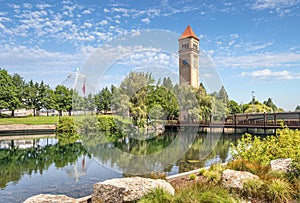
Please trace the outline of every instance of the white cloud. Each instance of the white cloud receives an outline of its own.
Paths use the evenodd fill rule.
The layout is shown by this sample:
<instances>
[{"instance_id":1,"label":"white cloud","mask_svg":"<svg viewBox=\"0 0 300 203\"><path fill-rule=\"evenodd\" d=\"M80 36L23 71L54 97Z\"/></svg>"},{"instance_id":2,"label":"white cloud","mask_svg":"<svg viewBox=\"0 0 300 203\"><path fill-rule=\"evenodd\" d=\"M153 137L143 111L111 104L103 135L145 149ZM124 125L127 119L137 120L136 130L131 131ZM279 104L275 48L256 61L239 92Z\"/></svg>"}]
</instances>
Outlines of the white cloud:
<instances>
[{"instance_id":1,"label":"white cloud","mask_svg":"<svg viewBox=\"0 0 300 203\"><path fill-rule=\"evenodd\" d=\"M252 9L258 10L271 9L286 8L291 7L299 3L299 1L297 0L256 0L256 2L252 5Z\"/></svg>"},{"instance_id":2,"label":"white cloud","mask_svg":"<svg viewBox=\"0 0 300 203\"><path fill-rule=\"evenodd\" d=\"M247 43L245 47L244 48L248 51L254 51L258 50L263 49L265 48L273 45L273 42L267 42L265 43L260 45L256 45L252 43Z\"/></svg>"},{"instance_id":3,"label":"white cloud","mask_svg":"<svg viewBox=\"0 0 300 203\"><path fill-rule=\"evenodd\" d=\"M152 21L148 18L145 18L141 20L143 23L148 24Z\"/></svg>"},{"instance_id":4,"label":"white cloud","mask_svg":"<svg viewBox=\"0 0 300 203\"><path fill-rule=\"evenodd\" d=\"M101 26L109 24L108 23L108 21L107 20L103 20L98 23L101 25Z\"/></svg>"},{"instance_id":5,"label":"white cloud","mask_svg":"<svg viewBox=\"0 0 300 203\"><path fill-rule=\"evenodd\" d=\"M230 34L230 37L234 39L236 39L240 36L237 34Z\"/></svg>"},{"instance_id":6,"label":"white cloud","mask_svg":"<svg viewBox=\"0 0 300 203\"><path fill-rule=\"evenodd\" d=\"M108 13L111 12L107 9L105 8L103 9L104 13Z\"/></svg>"},{"instance_id":7,"label":"white cloud","mask_svg":"<svg viewBox=\"0 0 300 203\"><path fill-rule=\"evenodd\" d=\"M264 70L260 70L249 72L244 72L240 75L243 76L249 76L255 79L264 80L287 80L296 79L300 79L300 73L293 73L289 71L285 70L279 71L272 71L269 69L262 69Z\"/></svg>"},{"instance_id":8,"label":"white cloud","mask_svg":"<svg viewBox=\"0 0 300 203\"><path fill-rule=\"evenodd\" d=\"M5 30L5 26L4 25L0 23L0 29L1 29Z\"/></svg>"},{"instance_id":9,"label":"white cloud","mask_svg":"<svg viewBox=\"0 0 300 203\"><path fill-rule=\"evenodd\" d=\"M29 3L23 3L23 7L29 9L33 8L31 7L33 6Z\"/></svg>"},{"instance_id":10,"label":"white cloud","mask_svg":"<svg viewBox=\"0 0 300 203\"><path fill-rule=\"evenodd\" d=\"M82 14L91 14L91 10L89 9L87 9L83 11Z\"/></svg>"},{"instance_id":11,"label":"white cloud","mask_svg":"<svg viewBox=\"0 0 300 203\"><path fill-rule=\"evenodd\" d=\"M277 53L279 54L271 53L262 53L264 54L259 54L240 56L219 57L215 57L214 60L215 64L219 67L238 68L258 68L256 67L267 68L277 67L281 68L300 67L300 53Z\"/></svg>"}]
</instances>

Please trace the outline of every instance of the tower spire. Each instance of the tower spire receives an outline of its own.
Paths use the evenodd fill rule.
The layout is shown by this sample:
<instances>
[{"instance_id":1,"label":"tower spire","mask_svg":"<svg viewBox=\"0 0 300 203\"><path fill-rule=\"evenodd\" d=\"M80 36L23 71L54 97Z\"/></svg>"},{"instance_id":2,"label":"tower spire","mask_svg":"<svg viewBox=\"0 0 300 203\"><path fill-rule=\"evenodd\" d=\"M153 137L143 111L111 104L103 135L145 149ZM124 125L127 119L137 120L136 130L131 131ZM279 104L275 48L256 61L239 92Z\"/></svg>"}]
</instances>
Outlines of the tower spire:
<instances>
[{"instance_id":1,"label":"tower spire","mask_svg":"<svg viewBox=\"0 0 300 203\"><path fill-rule=\"evenodd\" d=\"M191 37L199 41L199 39L194 32L190 26L191 25L188 25L184 32L182 34L180 38L178 39L189 38Z\"/></svg>"}]
</instances>

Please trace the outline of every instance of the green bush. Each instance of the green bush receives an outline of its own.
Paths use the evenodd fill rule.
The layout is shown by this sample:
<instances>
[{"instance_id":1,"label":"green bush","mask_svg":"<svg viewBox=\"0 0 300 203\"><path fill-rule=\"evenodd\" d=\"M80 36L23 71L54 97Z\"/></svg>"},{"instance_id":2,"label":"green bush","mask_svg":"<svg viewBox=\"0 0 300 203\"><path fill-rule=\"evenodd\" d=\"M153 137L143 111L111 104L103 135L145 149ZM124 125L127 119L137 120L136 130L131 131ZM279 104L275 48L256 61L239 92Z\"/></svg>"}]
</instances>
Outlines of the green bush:
<instances>
[{"instance_id":1,"label":"green bush","mask_svg":"<svg viewBox=\"0 0 300 203\"><path fill-rule=\"evenodd\" d=\"M56 130L54 130L58 133L76 133L76 129L74 121L72 117L68 116L64 116L59 118L58 125L56 126Z\"/></svg>"},{"instance_id":2,"label":"green bush","mask_svg":"<svg viewBox=\"0 0 300 203\"><path fill-rule=\"evenodd\" d=\"M142 198L139 202L140 203L168 203L172 202L173 198L173 196L172 195L161 188L156 188L156 189L152 191Z\"/></svg>"},{"instance_id":3,"label":"green bush","mask_svg":"<svg viewBox=\"0 0 300 203\"><path fill-rule=\"evenodd\" d=\"M57 137L59 141L59 144L63 145L67 144L74 143L80 138L76 130L76 127L73 118L68 116L64 116L59 118L59 121L55 131Z\"/></svg>"},{"instance_id":4,"label":"green bush","mask_svg":"<svg viewBox=\"0 0 300 203\"><path fill-rule=\"evenodd\" d=\"M204 192L200 194L198 201L198 202L205 203L232 203L236 202L230 195L228 191L222 188L214 188L214 190L212 190L204 191Z\"/></svg>"},{"instance_id":5,"label":"green bush","mask_svg":"<svg viewBox=\"0 0 300 203\"><path fill-rule=\"evenodd\" d=\"M241 192L243 197L248 198L248 197L259 198L263 198L265 195L265 189L266 185L265 184L262 180L258 179L259 180L253 179L254 180L248 179L250 180L246 180L243 184L243 188Z\"/></svg>"},{"instance_id":6,"label":"green bush","mask_svg":"<svg viewBox=\"0 0 300 203\"><path fill-rule=\"evenodd\" d=\"M268 165L270 161L275 159L282 158L291 158L294 160L300 160L300 152L299 148L300 142L300 132L297 130L291 130L287 128L284 128L277 131L277 135L273 136L268 136L262 140L258 137L254 136L254 137L249 134L245 134L238 142L236 146L232 144L231 148L231 152L233 156L233 159L240 159L245 160L251 162L256 162L263 165Z\"/></svg>"},{"instance_id":7,"label":"green bush","mask_svg":"<svg viewBox=\"0 0 300 203\"><path fill-rule=\"evenodd\" d=\"M266 198L271 202L277 202L279 203L288 202L293 199L294 193L293 189L288 182L285 181L280 179L273 179L268 185L267 183L266 194Z\"/></svg>"},{"instance_id":8,"label":"green bush","mask_svg":"<svg viewBox=\"0 0 300 203\"><path fill-rule=\"evenodd\" d=\"M190 174L189 178L191 179L189 180L196 180L197 177L196 174Z\"/></svg>"}]
</instances>

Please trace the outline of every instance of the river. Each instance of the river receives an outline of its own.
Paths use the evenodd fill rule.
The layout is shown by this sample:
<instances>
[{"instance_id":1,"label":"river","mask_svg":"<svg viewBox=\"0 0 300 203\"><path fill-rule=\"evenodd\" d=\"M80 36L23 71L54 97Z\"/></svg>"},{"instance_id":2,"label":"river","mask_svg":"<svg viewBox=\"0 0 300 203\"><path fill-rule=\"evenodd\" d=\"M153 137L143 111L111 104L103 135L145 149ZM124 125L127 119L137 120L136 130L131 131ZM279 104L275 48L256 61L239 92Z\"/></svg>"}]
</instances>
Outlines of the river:
<instances>
[{"instance_id":1,"label":"river","mask_svg":"<svg viewBox=\"0 0 300 203\"><path fill-rule=\"evenodd\" d=\"M194 132L184 133L180 133L180 131L167 131L167 132L150 136L146 133L142 139L138 138L134 135L121 139L116 142L110 142L105 139L103 140L104 135L95 137L88 135L82 140L72 144L60 144L56 138L26 139L28 140L10 140L0 141L0 202L21 202L31 196L42 193L51 194L65 194L71 197L77 198L89 195L92 193L94 183L113 178L128 176L141 173L145 176L152 172L160 171L164 171L167 175L171 175L203 167L219 162L227 162L230 158L230 143L235 143L242 135L230 135L214 133L198 133Z\"/></svg>"}]
</instances>

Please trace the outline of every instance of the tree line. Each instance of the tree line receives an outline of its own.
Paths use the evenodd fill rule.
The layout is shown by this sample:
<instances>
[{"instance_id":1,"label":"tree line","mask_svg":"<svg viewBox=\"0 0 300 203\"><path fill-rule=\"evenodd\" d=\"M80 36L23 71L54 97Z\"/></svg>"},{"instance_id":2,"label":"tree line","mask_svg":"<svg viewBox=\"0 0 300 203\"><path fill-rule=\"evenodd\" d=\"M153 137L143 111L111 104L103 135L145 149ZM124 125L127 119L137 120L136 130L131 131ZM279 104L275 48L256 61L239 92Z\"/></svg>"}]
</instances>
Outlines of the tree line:
<instances>
[{"instance_id":1,"label":"tree line","mask_svg":"<svg viewBox=\"0 0 300 203\"><path fill-rule=\"evenodd\" d=\"M42 81L39 83L31 80L27 82L18 74L11 75L4 69L0 69L0 109L7 109L11 111L11 116L14 116L15 110L24 108L33 110L33 116L38 115L41 110L45 110L48 116L49 110L56 109L61 116L64 111L70 115L73 110L80 111L86 113L106 114L111 113L132 118L135 124L141 126L150 121L159 119L170 120L207 121L213 115L213 119L217 120L229 114L260 112L275 112L284 110L277 107L270 98L262 103L256 100L250 102L245 104L239 104L233 100L230 100L224 86L217 92L208 94L202 82L197 89L186 85L173 85L171 78L164 78L156 81L150 73L142 73L130 72L121 83L119 87L112 85L109 87L105 87L95 94L91 94L80 96L79 93L62 85L58 85L53 89Z\"/></svg>"}]
</instances>

